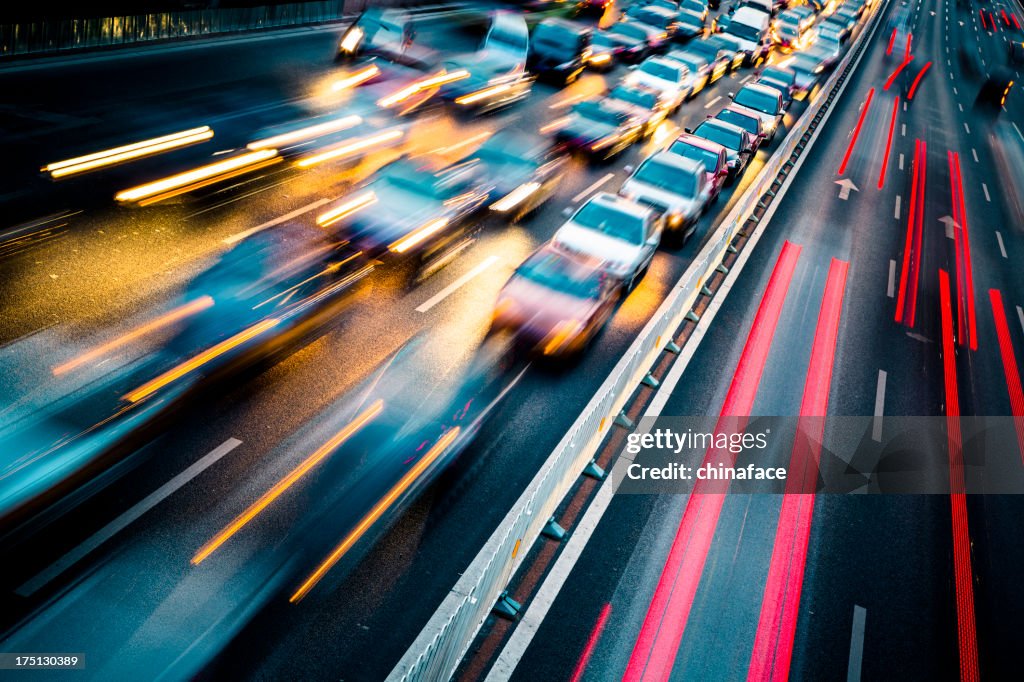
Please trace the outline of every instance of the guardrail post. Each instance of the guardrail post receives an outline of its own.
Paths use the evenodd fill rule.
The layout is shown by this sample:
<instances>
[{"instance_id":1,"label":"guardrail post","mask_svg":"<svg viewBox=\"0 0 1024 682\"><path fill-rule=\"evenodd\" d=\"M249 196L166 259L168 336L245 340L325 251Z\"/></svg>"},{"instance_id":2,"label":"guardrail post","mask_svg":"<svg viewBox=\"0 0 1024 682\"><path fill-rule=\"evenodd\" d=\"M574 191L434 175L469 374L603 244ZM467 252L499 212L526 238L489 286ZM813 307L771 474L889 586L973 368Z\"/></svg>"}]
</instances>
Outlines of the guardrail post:
<instances>
[{"instance_id":1,"label":"guardrail post","mask_svg":"<svg viewBox=\"0 0 1024 682\"><path fill-rule=\"evenodd\" d=\"M635 428L635 423L626 415L624 411L620 411L614 419L614 423L624 428L631 430Z\"/></svg>"},{"instance_id":2,"label":"guardrail post","mask_svg":"<svg viewBox=\"0 0 1024 682\"><path fill-rule=\"evenodd\" d=\"M588 465L583 469L583 475L584 475L597 480L603 480L606 476L605 470L597 464L596 460L592 459Z\"/></svg>"},{"instance_id":3,"label":"guardrail post","mask_svg":"<svg viewBox=\"0 0 1024 682\"><path fill-rule=\"evenodd\" d=\"M522 609L522 605L511 597L507 590L502 592L492 610L497 615L512 620L516 620Z\"/></svg>"},{"instance_id":4,"label":"guardrail post","mask_svg":"<svg viewBox=\"0 0 1024 682\"><path fill-rule=\"evenodd\" d=\"M679 354L681 351L681 347L673 341L669 341L666 345L664 349L667 353L668 352L675 354Z\"/></svg>"},{"instance_id":5,"label":"guardrail post","mask_svg":"<svg viewBox=\"0 0 1024 682\"><path fill-rule=\"evenodd\" d=\"M695 323L698 323L700 320L700 316L692 310L689 310L684 317L685 320Z\"/></svg>"},{"instance_id":6,"label":"guardrail post","mask_svg":"<svg viewBox=\"0 0 1024 682\"><path fill-rule=\"evenodd\" d=\"M550 518L542 532L543 535L551 539L558 541L563 541L567 534L566 530L558 524L553 516Z\"/></svg>"},{"instance_id":7,"label":"guardrail post","mask_svg":"<svg viewBox=\"0 0 1024 682\"><path fill-rule=\"evenodd\" d=\"M651 388L657 388L661 383L649 372L641 379L641 383Z\"/></svg>"}]
</instances>

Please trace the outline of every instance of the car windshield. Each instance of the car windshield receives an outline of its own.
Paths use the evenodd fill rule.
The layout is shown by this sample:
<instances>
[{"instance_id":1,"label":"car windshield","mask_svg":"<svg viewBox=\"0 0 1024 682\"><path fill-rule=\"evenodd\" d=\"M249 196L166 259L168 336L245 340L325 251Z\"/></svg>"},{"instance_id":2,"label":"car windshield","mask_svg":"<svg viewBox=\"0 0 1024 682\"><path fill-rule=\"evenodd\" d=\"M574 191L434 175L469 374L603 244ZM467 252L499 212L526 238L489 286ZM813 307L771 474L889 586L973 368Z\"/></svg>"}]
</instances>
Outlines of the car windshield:
<instances>
[{"instance_id":1,"label":"car windshield","mask_svg":"<svg viewBox=\"0 0 1024 682\"><path fill-rule=\"evenodd\" d=\"M519 276L555 291L579 298L599 298L602 274L598 271L581 266L568 257L547 251L542 251L524 262L516 271Z\"/></svg>"},{"instance_id":2,"label":"car windshield","mask_svg":"<svg viewBox=\"0 0 1024 682\"><path fill-rule=\"evenodd\" d=\"M648 36L647 32L639 26L627 22L619 24L609 31L612 33L617 33L621 35L639 40L644 40Z\"/></svg>"},{"instance_id":3,"label":"car windshield","mask_svg":"<svg viewBox=\"0 0 1024 682\"><path fill-rule=\"evenodd\" d=\"M679 139L679 141L674 142L668 151L688 159L700 162L704 165L706 172L711 172L717 170L720 159L719 152L706 149Z\"/></svg>"},{"instance_id":4,"label":"car windshield","mask_svg":"<svg viewBox=\"0 0 1024 682\"><path fill-rule=\"evenodd\" d=\"M441 178L428 172L415 170L403 164L394 167L382 175L382 180L399 189L433 199L445 199L453 194L451 183L445 181Z\"/></svg>"},{"instance_id":5,"label":"car windshield","mask_svg":"<svg viewBox=\"0 0 1024 682\"><path fill-rule=\"evenodd\" d=\"M717 116L719 119L737 126L753 134L758 133L758 119L727 109L723 109Z\"/></svg>"},{"instance_id":6,"label":"car windshield","mask_svg":"<svg viewBox=\"0 0 1024 682\"><path fill-rule=\"evenodd\" d=\"M670 66L662 62L650 61L645 61L640 67L640 71L660 79L667 80L673 82L679 82L681 76L680 69Z\"/></svg>"},{"instance_id":7,"label":"car windshield","mask_svg":"<svg viewBox=\"0 0 1024 682\"><path fill-rule=\"evenodd\" d=\"M686 65L691 72L698 72L706 65L706 61L691 54L678 52L673 52L668 55L668 58Z\"/></svg>"},{"instance_id":8,"label":"car windshield","mask_svg":"<svg viewBox=\"0 0 1024 682\"><path fill-rule=\"evenodd\" d=\"M602 47L611 48L615 47L615 41L605 34L603 33L596 33L591 40L592 45Z\"/></svg>"},{"instance_id":9,"label":"car windshield","mask_svg":"<svg viewBox=\"0 0 1024 682\"><path fill-rule=\"evenodd\" d=\"M734 38L730 38L724 34L718 34L708 39L707 42L721 50L725 50L734 53L738 50L738 45Z\"/></svg>"},{"instance_id":10,"label":"car windshield","mask_svg":"<svg viewBox=\"0 0 1024 682\"><path fill-rule=\"evenodd\" d=\"M799 27L793 24L787 24L780 24L776 29L779 35L788 38L795 38L799 36Z\"/></svg>"},{"instance_id":11,"label":"car windshield","mask_svg":"<svg viewBox=\"0 0 1024 682\"><path fill-rule=\"evenodd\" d=\"M578 116L589 120L598 121L609 125L616 126L620 125L625 118L625 114L603 107L598 101L584 101L573 106L572 111Z\"/></svg>"},{"instance_id":12,"label":"car windshield","mask_svg":"<svg viewBox=\"0 0 1024 682\"><path fill-rule=\"evenodd\" d=\"M662 30L666 28L669 22L665 15L657 11L645 8L639 8L633 7L626 12L628 17Z\"/></svg>"},{"instance_id":13,"label":"car windshield","mask_svg":"<svg viewBox=\"0 0 1024 682\"><path fill-rule=\"evenodd\" d=\"M717 60L720 47L706 40L698 41L688 46L689 50L697 54L706 57L709 61Z\"/></svg>"},{"instance_id":14,"label":"car windshield","mask_svg":"<svg viewBox=\"0 0 1024 682\"><path fill-rule=\"evenodd\" d=\"M657 105L657 95L652 92L635 88L631 88L620 85L613 89L610 95L611 98L617 100L640 106L647 109L654 109Z\"/></svg>"},{"instance_id":15,"label":"car windshield","mask_svg":"<svg viewBox=\"0 0 1024 682\"><path fill-rule=\"evenodd\" d=\"M561 25L541 23L536 29L532 37L532 45L538 50L555 55L572 56L575 47L578 43L578 36L571 30Z\"/></svg>"},{"instance_id":16,"label":"car windshield","mask_svg":"<svg viewBox=\"0 0 1024 682\"><path fill-rule=\"evenodd\" d=\"M762 36L760 30L753 26L736 21L731 21L725 31L725 32L746 41L759 42Z\"/></svg>"},{"instance_id":17,"label":"car windshield","mask_svg":"<svg viewBox=\"0 0 1024 682\"><path fill-rule=\"evenodd\" d=\"M591 201L582 207L573 218L573 222L584 227L630 243L639 244L644 241L644 223L642 218L601 202Z\"/></svg>"},{"instance_id":18,"label":"car windshield","mask_svg":"<svg viewBox=\"0 0 1024 682\"><path fill-rule=\"evenodd\" d=\"M729 149L737 151L742 147L742 135L741 131L728 128L724 126L720 126L706 121L699 126L693 133L698 136L720 144Z\"/></svg>"},{"instance_id":19,"label":"car windshield","mask_svg":"<svg viewBox=\"0 0 1024 682\"><path fill-rule=\"evenodd\" d=\"M768 93L751 88L745 87L736 94L734 99L735 103L763 113L774 114L778 113L779 103L779 99L777 93Z\"/></svg>"},{"instance_id":20,"label":"car windshield","mask_svg":"<svg viewBox=\"0 0 1024 682\"><path fill-rule=\"evenodd\" d=\"M763 70L761 74L763 78L775 80L783 83L792 84L796 75L784 69L774 67L770 67Z\"/></svg>"},{"instance_id":21,"label":"car windshield","mask_svg":"<svg viewBox=\"0 0 1024 682\"><path fill-rule=\"evenodd\" d=\"M681 12L679 19L679 24L695 29L702 29L704 26L704 22L700 16L689 12Z\"/></svg>"},{"instance_id":22,"label":"car windshield","mask_svg":"<svg viewBox=\"0 0 1024 682\"><path fill-rule=\"evenodd\" d=\"M682 9L694 11L703 14L706 10L705 4L699 0L684 0L680 5Z\"/></svg>"},{"instance_id":23,"label":"car windshield","mask_svg":"<svg viewBox=\"0 0 1024 682\"><path fill-rule=\"evenodd\" d=\"M650 158L641 164L633 176L636 180L676 194L691 197L696 194L696 177L692 174L687 173L672 164L666 163L654 158Z\"/></svg>"}]
</instances>

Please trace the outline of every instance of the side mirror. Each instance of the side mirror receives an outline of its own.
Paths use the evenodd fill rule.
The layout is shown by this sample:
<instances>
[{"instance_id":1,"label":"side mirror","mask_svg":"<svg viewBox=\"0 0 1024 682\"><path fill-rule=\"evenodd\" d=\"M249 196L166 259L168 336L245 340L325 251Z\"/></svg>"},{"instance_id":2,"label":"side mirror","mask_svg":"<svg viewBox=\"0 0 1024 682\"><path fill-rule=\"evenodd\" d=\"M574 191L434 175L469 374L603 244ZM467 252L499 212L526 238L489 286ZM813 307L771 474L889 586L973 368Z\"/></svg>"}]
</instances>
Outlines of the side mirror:
<instances>
[{"instance_id":1,"label":"side mirror","mask_svg":"<svg viewBox=\"0 0 1024 682\"><path fill-rule=\"evenodd\" d=\"M634 170L634 166L630 164L626 164L628 165L624 166L624 170L626 173L631 174Z\"/></svg>"},{"instance_id":2,"label":"side mirror","mask_svg":"<svg viewBox=\"0 0 1024 682\"><path fill-rule=\"evenodd\" d=\"M727 97L730 99L733 99L734 97L734 93L730 92L731 93L727 93Z\"/></svg>"},{"instance_id":3,"label":"side mirror","mask_svg":"<svg viewBox=\"0 0 1024 682\"><path fill-rule=\"evenodd\" d=\"M692 134L693 131L688 127L684 127L683 130L684 132L688 134Z\"/></svg>"}]
</instances>

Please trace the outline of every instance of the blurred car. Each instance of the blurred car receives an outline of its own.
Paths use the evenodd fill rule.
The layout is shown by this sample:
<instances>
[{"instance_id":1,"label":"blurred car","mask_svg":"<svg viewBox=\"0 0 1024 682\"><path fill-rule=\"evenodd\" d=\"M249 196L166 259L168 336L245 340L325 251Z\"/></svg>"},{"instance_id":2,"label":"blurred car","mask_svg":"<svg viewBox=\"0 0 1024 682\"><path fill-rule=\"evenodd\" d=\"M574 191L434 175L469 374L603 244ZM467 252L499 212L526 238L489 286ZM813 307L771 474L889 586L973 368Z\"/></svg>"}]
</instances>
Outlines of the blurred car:
<instances>
[{"instance_id":1,"label":"blurred car","mask_svg":"<svg viewBox=\"0 0 1024 682\"><path fill-rule=\"evenodd\" d=\"M685 10L693 12L699 15L703 21L707 21L709 11L708 10L708 3L703 0L682 0L679 6L681 10Z\"/></svg>"},{"instance_id":2,"label":"blurred car","mask_svg":"<svg viewBox=\"0 0 1024 682\"><path fill-rule=\"evenodd\" d=\"M852 27L847 19L840 17L834 17L830 16L816 26L819 31L824 30L832 33L838 36L840 42L846 42L849 38L852 32ZM894 39L894 46L896 41Z\"/></svg>"},{"instance_id":3,"label":"blurred car","mask_svg":"<svg viewBox=\"0 0 1024 682\"><path fill-rule=\"evenodd\" d=\"M699 14L691 10L683 10L679 13L678 22L678 27L674 37L675 42L685 43L693 39L701 37L704 35L707 29L704 18Z\"/></svg>"},{"instance_id":4,"label":"blurred car","mask_svg":"<svg viewBox=\"0 0 1024 682\"><path fill-rule=\"evenodd\" d=\"M671 108L671 103L663 93L643 86L631 86L624 83L617 86L610 91L604 103L611 107L620 109L642 121L641 135L645 137L652 135L660 123L665 120Z\"/></svg>"},{"instance_id":5,"label":"blurred car","mask_svg":"<svg viewBox=\"0 0 1024 682\"><path fill-rule=\"evenodd\" d=\"M859 18L856 11L842 7L829 17L828 22L841 27L845 27L848 35L852 34L858 23ZM902 33L898 32L896 43L897 49L904 44L908 33ZM899 51L902 56L902 50Z\"/></svg>"},{"instance_id":6,"label":"blurred car","mask_svg":"<svg viewBox=\"0 0 1024 682\"><path fill-rule=\"evenodd\" d=\"M732 63L732 56L719 46L710 42L707 38L693 41L686 46L685 51L706 61L710 67L709 84L714 83L729 71Z\"/></svg>"},{"instance_id":7,"label":"blurred car","mask_svg":"<svg viewBox=\"0 0 1024 682\"><path fill-rule=\"evenodd\" d=\"M489 138L474 152L468 158L477 160L482 164L489 183L493 185L490 207L492 211L506 215L513 222L527 216L549 199L560 184L565 170L566 158L552 150L547 140L538 136L505 130L500 131Z\"/></svg>"},{"instance_id":8,"label":"blurred car","mask_svg":"<svg viewBox=\"0 0 1024 682\"><path fill-rule=\"evenodd\" d=\"M584 69L591 54L590 45L590 29L564 19L546 18L535 27L531 37L527 67L538 76L566 86L575 80Z\"/></svg>"},{"instance_id":9,"label":"blurred car","mask_svg":"<svg viewBox=\"0 0 1024 682\"><path fill-rule=\"evenodd\" d=\"M773 23L771 33L774 43L780 51L787 53L798 49L802 49L805 45L804 37L809 27L802 22L798 16L788 13L783 13Z\"/></svg>"},{"instance_id":10,"label":"blurred car","mask_svg":"<svg viewBox=\"0 0 1024 682\"><path fill-rule=\"evenodd\" d=\"M746 131L734 125L715 119L707 119L693 130L684 129L686 132L719 144L725 148L727 156L727 165L729 169L728 181L733 182L741 176L745 171L754 155L756 146L756 139Z\"/></svg>"},{"instance_id":11,"label":"blurred car","mask_svg":"<svg viewBox=\"0 0 1024 682\"><path fill-rule=\"evenodd\" d=\"M786 65L794 74L794 99L801 100L814 90L825 69L820 60L814 56L798 52Z\"/></svg>"},{"instance_id":12,"label":"blurred car","mask_svg":"<svg viewBox=\"0 0 1024 682\"><path fill-rule=\"evenodd\" d=\"M380 169L370 181L332 206L318 217L317 223L348 240L367 257L381 259L392 256L400 258L415 257L425 260L460 238L469 220L485 207L494 190L494 185L483 163L474 160L440 168L418 164L407 158L401 158Z\"/></svg>"},{"instance_id":13,"label":"blurred car","mask_svg":"<svg viewBox=\"0 0 1024 682\"><path fill-rule=\"evenodd\" d=\"M813 29L818 39L825 39L832 40L839 43L844 43L849 33L844 33L840 27L834 24L830 24L826 22L822 22Z\"/></svg>"},{"instance_id":14,"label":"blurred car","mask_svg":"<svg viewBox=\"0 0 1024 682\"><path fill-rule=\"evenodd\" d=\"M613 5L614 0L576 0L577 13L603 15L609 6Z\"/></svg>"},{"instance_id":15,"label":"blurred car","mask_svg":"<svg viewBox=\"0 0 1024 682\"><path fill-rule=\"evenodd\" d=\"M663 41L671 40L674 36L677 29L677 19L678 11L651 5L644 6L638 5L632 5L625 11L624 16L628 20L645 24L658 31Z\"/></svg>"},{"instance_id":16,"label":"blurred car","mask_svg":"<svg viewBox=\"0 0 1024 682\"><path fill-rule=\"evenodd\" d=\"M705 139L684 132L668 147L667 152L688 159L699 162L704 166L706 179L711 195L712 201L716 200L720 194L721 189L727 184L729 175L727 152L723 146Z\"/></svg>"},{"instance_id":17,"label":"blurred car","mask_svg":"<svg viewBox=\"0 0 1024 682\"><path fill-rule=\"evenodd\" d=\"M572 108L566 122L557 132L555 136L556 145L572 150L581 152L594 159L611 160L641 138L644 122L639 116L609 105L604 101L590 100L577 103Z\"/></svg>"},{"instance_id":18,"label":"blurred car","mask_svg":"<svg viewBox=\"0 0 1024 682\"><path fill-rule=\"evenodd\" d=\"M720 33L708 37L703 41L717 49L728 58L729 71L735 71L742 67L747 61L748 53L743 50L738 40L725 34Z\"/></svg>"},{"instance_id":19,"label":"blurred car","mask_svg":"<svg viewBox=\"0 0 1024 682\"><path fill-rule=\"evenodd\" d=\"M744 130L750 134L754 139L753 148L755 152L765 140L766 136L761 119L756 113L734 105L728 105L719 111L713 118L716 120L724 121Z\"/></svg>"},{"instance_id":20,"label":"blurred car","mask_svg":"<svg viewBox=\"0 0 1024 682\"><path fill-rule=\"evenodd\" d=\"M345 110L364 116L372 115L377 107L387 109L397 115L406 115L422 109L433 100L439 89L441 81L448 75L443 68L425 65L395 62L380 52L360 62L345 72L335 82L335 91L341 92L350 91L354 93L351 101L346 102ZM449 76L454 79L462 77L458 72Z\"/></svg>"},{"instance_id":21,"label":"blurred car","mask_svg":"<svg viewBox=\"0 0 1024 682\"><path fill-rule=\"evenodd\" d=\"M415 31L411 15L401 9L369 7L344 32L338 46L337 59L351 59L364 54L372 54L379 51L386 52L392 60L402 62L413 61L419 63L436 60L431 58L431 51L415 44Z\"/></svg>"},{"instance_id":22,"label":"blurred car","mask_svg":"<svg viewBox=\"0 0 1024 682\"><path fill-rule=\"evenodd\" d=\"M843 49L840 41L818 37L809 48L804 51L806 55L817 59L825 71L830 70L836 66L841 58L843 53Z\"/></svg>"},{"instance_id":23,"label":"blurred car","mask_svg":"<svg viewBox=\"0 0 1024 682\"><path fill-rule=\"evenodd\" d=\"M732 98L735 106L760 118L763 125L763 132L769 144L774 138L776 133L781 126L785 112L785 105L782 95L775 89L756 83L750 83L741 88Z\"/></svg>"},{"instance_id":24,"label":"blurred car","mask_svg":"<svg viewBox=\"0 0 1024 682\"><path fill-rule=\"evenodd\" d=\"M791 69L776 65L772 65L763 69L760 73L756 82L767 87L771 87L780 92L783 96L784 102L788 102L792 97L793 92L795 88L795 81L796 75Z\"/></svg>"},{"instance_id":25,"label":"blurred car","mask_svg":"<svg viewBox=\"0 0 1024 682\"><path fill-rule=\"evenodd\" d=\"M626 180L620 190L620 195L638 203L652 208L664 220L665 240L676 246L684 244L694 231L698 220L712 200L712 189L707 181L704 164L669 152L660 152L645 159Z\"/></svg>"},{"instance_id":26,"label":"blurred car","mask_svg":"<svg viewBox=\"0 0 1024 682\"><path fill-rule=\"evenodd\" d=\"M570 219L553 236L552 243L565 250L601 260L605 271L625 284L626 290L630 291L645 274L661 241L663 222L652 210L622 197L603 192L595 195L576 211Z\"/></svg>"},{"instance_id":27,"label":"blurred car","mask_svg":"<svg viewBox=\"0 0 1024 682\"><path fill-rule=\"evenodd\" d=\"M643 86L658 91L669 103L670 111L675 112L688 97L692 88L692 84L688 68L682 63L662 57L654 56L647 59L635 68L623 79L624 83L631 86Z\"/></svg>"},{"instance_id":28,"label":"blurred car","mask_svg":"<svg viewBox=\"0 0 1024 682\"><path fill-rule=\"evenodd\" d=\"M651 27L637 22L626 21L617 23L598 33L614 43L619 50L615 53L619 59L626 63L638 63L659 49L661 43L658 32Z\"/></svg>"},{"instance_id":29,"label":"blurred car","mask_svg":"<svg viewBox=\"0 0 1024 682\"><path fill-rule=\"evenodd\" d=\"M692 98L707 86L712 75L712 68L710 63L704 58L685 49L680 50L673 50L665 55L666 59L681 63L689 69L689 80L690 84L688 97Z\"/></svg>"},{"instance_id":30,"label":"blurred car","mask_svg":"<svg viewBox=\"0 0 1024 682\"><path fill-rule=\"evenodd\" d=\"M535 252L518 267L499 293L491 323L491 332L512 331L517 343L542 356L566 356L582 352L601 329L611 315L622 295L622 281L607 273L601 260L583 254L566 251L548 242Z\"/></svg>"},{"instance_id":31,"label":"blurred car","mask_svg":"<svg viewBox=\"0 0 1024 682\"><path fill-rule=\"evenodd\" d=\"M772 44L769 32L770 16L766 16L756 8L742 7L733 14L729 22L717 36L721 39L728 39L731 46L735 44L735 49L743 54L743 65L756 65L766 60L770 52Z\"/></svg>"},{"instance_id":32,"label":"blurred car","mask_svg":"<svg viewBox=\"0 0 1024 682\"><path fill-rule=\"evenodd\" d=\"M976 104L987 107L991 111L997 113L1003 108L1014 84L1014 72L1010 67L1003 65L997 65L987 74L976 99Z\"/></svg>"},{"instance_id":33,"label":"blurred car","mask_svg":"<svg viewBox=\"0 0 1024 682\"><path fill-rule=\"evenodd\" d=\"M600 72L607 72L614 68L625 48L603 31L598 31L593 34L591 38L590 53L586 60L587 67Z\"/></svg>"}]
</instances>

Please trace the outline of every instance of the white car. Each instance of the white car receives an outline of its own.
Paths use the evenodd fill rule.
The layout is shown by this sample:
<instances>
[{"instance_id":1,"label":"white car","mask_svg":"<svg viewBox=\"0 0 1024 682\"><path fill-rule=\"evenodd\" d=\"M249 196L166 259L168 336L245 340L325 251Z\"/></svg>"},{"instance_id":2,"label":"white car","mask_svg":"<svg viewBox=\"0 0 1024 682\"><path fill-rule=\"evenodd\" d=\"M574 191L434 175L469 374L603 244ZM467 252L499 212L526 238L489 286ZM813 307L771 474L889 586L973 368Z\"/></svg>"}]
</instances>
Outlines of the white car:
<instances>
[{"instance_id":1,"label":"white car","mask_svg":"<svg viewBox=\"0 0 1024 682\"><path fill-rule=\"evenodd\" d=\"M652 208L664 218L665 226L673 245L681 245L693 234L698 220L713 198L703 163L668 152L660 152L651 156L640 164L622 186L620 195Z\"/></svg>"},{"instance_id":2,"label":"white car","mask_svg":"<svg viewBox=\"0 0 1024 682\"><path fill-rule=\"evenodd\" d=\"M661 241L662 222L653 210L622 197L607 193L598 193L577 210L573 216L553 235L552 242L564 250L590 256L604 262L604 267L608 274L624 282L627 290L631 290L645 274Z\"/></svg>"},{"instance_id":3,"label":"white car","mask_svg":"<svg viewBox=\"0 0 1024 682\"><path fill-rule=\"evenodd\" d=\"M733 102L740 109L755 115L761 119L763 133L767 142L770 143L781 125L785 112L785 103L781 94L777 89L768 86L755 83L744 85L733 97Z\"/></svg>"},{"instance_id":4,"label":"white car","mask_svg":"<svg viewBox=\"0 0 1024 682\"><path fill-rule=\"evenodd\" d=\"M693 85L689 70L683 63L661 57L654 56L648 58L634 69L624 78L623 82L631 86L643 86L662 93L664 97L670 104L670 111L675 112L688 97Z\"/></svg>"}]
</instances>

